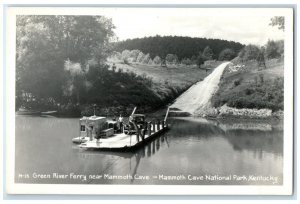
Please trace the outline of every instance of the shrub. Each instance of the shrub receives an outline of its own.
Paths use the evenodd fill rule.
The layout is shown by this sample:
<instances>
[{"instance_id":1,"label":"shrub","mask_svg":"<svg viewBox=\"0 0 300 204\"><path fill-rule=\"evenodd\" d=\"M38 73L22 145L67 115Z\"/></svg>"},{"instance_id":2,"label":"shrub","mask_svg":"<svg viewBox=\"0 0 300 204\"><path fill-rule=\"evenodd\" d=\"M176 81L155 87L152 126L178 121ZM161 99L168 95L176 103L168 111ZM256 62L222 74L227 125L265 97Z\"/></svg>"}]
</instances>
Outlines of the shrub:
<instances>
[{"instance_id":1,"label":"shrub","mask_svg":"<svg viewBox=\"0 0 300 204\"><path fill-rule=\"evenodd\" d=\"M221 52L219 55L219 60L223 61L224 60L228 61L233 59L236 55L234 51L231 49L227 49L229 48L225 49L222 51Z\"/></svg>"},{"instance_id":2,"label":"shrub","mask_svg":"<svg viewBox=\"0 0 300 204\"><path fill-rule=\"evenodd\" d=\"M250 95L254 93L254 90L250 88L247 88L245 91L246 96L247 95Z\"/></svg>"},{"instance_id":3,"label":"shrub","mask_svg":"<svg viewBox=\"0 0 300 204\"><path fill-rule=\"evenodd\" d=\"M283 56L284 52L284 41L282 40L277 41L269 40L266 45L265 54L268 59L272 59L276 58L277 59Z\"/></svg>"},{"instance_id":4,"label":"shrub","mask_svg":"<svg viewBox=\"0 0 300 204\"><path fill-rule=\"evenodd\" d=\"M185 65L191 65L192 63L192 62L189 58L185 58L181 60L181 63Z\"/></svg>"},{"instance_id":5,"label":"shrub","mask_svg":"<svg viewBox=\"0 0 300 204\"><path fill-rule=\"evenodd\" d=\"M235 87L236 86L240 85L240 81L239 80L235 80L234 83Z\"/></svg>"},{"instance_id":6,"label":"shrub","mask_svg":"<svg viewBox=\"0 0 300 204\"><path fill-rule=\"evenodd\" d=\"M238 86L242 83L241 82L243 79L241 76L240 78L234 81L234 86Z\"/></svg>"}]
</instances>

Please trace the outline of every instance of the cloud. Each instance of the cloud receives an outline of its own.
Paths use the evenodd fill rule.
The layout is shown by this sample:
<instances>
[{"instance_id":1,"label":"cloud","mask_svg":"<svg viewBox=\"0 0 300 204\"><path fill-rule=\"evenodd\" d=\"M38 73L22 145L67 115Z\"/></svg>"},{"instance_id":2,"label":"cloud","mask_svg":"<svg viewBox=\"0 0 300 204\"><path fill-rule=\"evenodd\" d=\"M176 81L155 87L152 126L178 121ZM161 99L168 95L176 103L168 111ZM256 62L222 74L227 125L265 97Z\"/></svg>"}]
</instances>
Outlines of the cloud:
<instances>
[{"instance_id":1,"label":"cloud","mask_svg":"<svg viewBox=\"0 0 300 204\"><path fill-rule=\"evenodd\" d=\"M215 38L236 41L246 44L251 44L264 45L270 38L275 40L284 38L284 33L283 31L269 25L271 18L277 14L277 10L259 9L187 9L130 9L128 10L123 10L113 14L109 14L113 21L116 27L115 32L119 40L123 40L128 39L159 35L164 36L185 36L196 37Z\"/></svg>"}]
</instances>

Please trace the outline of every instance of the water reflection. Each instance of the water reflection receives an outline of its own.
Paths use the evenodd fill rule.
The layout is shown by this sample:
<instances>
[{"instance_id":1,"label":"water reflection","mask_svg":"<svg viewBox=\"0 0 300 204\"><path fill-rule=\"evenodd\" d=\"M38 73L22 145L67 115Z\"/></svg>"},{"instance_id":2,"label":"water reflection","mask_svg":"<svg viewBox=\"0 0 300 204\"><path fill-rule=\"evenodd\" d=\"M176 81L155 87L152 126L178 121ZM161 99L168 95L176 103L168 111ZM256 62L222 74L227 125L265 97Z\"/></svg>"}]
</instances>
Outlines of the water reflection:
<instances>
[{"instance_id":1,"label":"water reflection","mask_svg":"<svg viewBox=\"0 0 300 204\"><path fill-rule=\"evenodd\" d=\"M217 121L206 120L201 118L178 118L172 121L172 128L170 134L174 137L178 137L187 136L186 140L191 140L212 139L212 137L222 137L226 139L232 146L234 150L239 151L246 150L256 152L267 152L274 153L279 155L283 155L283 132L282 121L279 121L275 124L271 124L266 121L258 121L238 122L230 121L227 123L221 123Z\"/></svg>"},{"instance_id":2,"label":"water reflection","mask_svg":"<svg viewBox=\"0 0 300 204\"><path fill-rule=\"evenodd\" d=\"M282 183L283 133L282 122L276 123L271 123L260 121L215 121L198 118L170 118L169 122L171 129L163 135L153 140L135 152L116 152L84 151L71 143L71 139L78 135L78 119L45 118L37 117L18 117L16 119L16 173L31 173L36 172L46 174L58 173L65 174L72 172L77 174L92 175L101 175L105 174L116 175L132 175L130 180L108 180L103 179L95 180L89 179L85 181L73 180L46 180L16 179L16 182L27 183L76 183L135 184L192 184L187 181L171 182L154 180L144 181L134 179L134 175L156 175L161 174L170 175L191 174L195 175L214 174L224 175L233 174L243 174L274 175L279 177L280 183ZM216 182L215 184L235 184L237 183ZM204 182L200 184L213 184Z\"/></svg>"},{"instance_id":3,"label":"water reflection","mask_svg":"<svg viewBox=\"0 0 300 204\"><path fill-rule=\"evenodd\" d=\"M130 183L134 183L135 179L134 175L137 174L140 162L146 157L150 157L158 153L162 145L166 144L168 148L168 142L167 136L163 135L160 137L158 137L153 140L149 142L142 148L135 152L115 152L111 151L83 150L78 148L75 144L72 150L77 153L78 157L79 158L85 161L86 167L92 169L94 165L94 161L99 159L99 157L106 158L111 158L108 160L102 159L102 163L106 163L106 169L100 168L96 171L99 176L113 170L115 163L120 161L122 159L129 161L129 165L127 167L123 166L123 171L131 175ZM91 180L86 183L93 183Z\"/></svg>"}]
</instances>

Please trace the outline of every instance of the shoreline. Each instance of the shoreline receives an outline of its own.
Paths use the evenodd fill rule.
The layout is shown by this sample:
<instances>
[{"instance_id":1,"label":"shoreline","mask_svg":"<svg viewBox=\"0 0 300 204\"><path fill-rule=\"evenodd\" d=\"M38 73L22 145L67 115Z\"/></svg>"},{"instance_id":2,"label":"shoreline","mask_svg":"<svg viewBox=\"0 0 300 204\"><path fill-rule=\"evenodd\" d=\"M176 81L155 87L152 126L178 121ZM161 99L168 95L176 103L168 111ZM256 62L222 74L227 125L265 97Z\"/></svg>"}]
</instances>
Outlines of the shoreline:
<instances>
[{"instance_id":1,"label":"shoreline","mask_svg":"<svg viewBox=\"0 0 300 204\"><path fill-rule=\"evenodd\" d=\"M230 119L237 120L235 119L242 120L250 120L269 121L273 121L271 120L278 121L284 119L284 111L279 111L273 112L269 109L249 109L245 108L241 109L230 107L225 104L221 107L216 108L212 108L205 113L200 114L196 115L189 115L185 112L180 113L169 117L196 117L208 119L213 120L226 120ZM15 115L20 116L34 116L47 117L70 118L79 118L83 116L82 114L65 114L61 112L57 112L54 114L49 115L47 114L19 114L16 110ZM147 112L147 111L142 113L145 114L149 117L153 118L157 118L164 117L169 106L165 106L156 110ZM112 117L115 115L113 114L105 114L106 117ZM171 116L171 111L170 114Z\"/></svg>"},{"instance_id":2,"label":"shoreline","mask_svg":"<svg viewBox=\"0 0 300 204\"><path fill-rule=\"evenodd\" d=\"M272 110L268 109L256 109L244 108L240 109L227 106L227 104L217 108L218 113L217 117L220 118L236 118L243 119L241 118L250 119L258 119L262 120L267 119L265 120L272 119L276 119L278 120L283 119L284 115L284 112L280 110L280 111L273 112Z\"/></svg>"}]
</instances>

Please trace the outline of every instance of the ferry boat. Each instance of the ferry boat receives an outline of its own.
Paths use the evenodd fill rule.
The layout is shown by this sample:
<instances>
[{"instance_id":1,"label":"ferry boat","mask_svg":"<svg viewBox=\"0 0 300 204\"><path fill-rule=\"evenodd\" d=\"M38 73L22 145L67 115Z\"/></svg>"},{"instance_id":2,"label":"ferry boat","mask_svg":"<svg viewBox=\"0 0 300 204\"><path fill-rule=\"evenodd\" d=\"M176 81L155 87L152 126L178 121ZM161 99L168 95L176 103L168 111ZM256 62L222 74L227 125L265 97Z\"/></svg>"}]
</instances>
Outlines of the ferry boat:
<instances>
[{"instance_id":1,"label":"ferry boat","mask_svg":"<svg viewBox=\"0 0 300 204\"><path fill-rule=\"evenodd\" d=\"M75 143L79 144L79 147L90 150L97 150L120 151L128 151L133 150L142 146L147 142L151 140L165 132L169 128L166 120L168 115L169 109L167 111L165 118L161 121L157 120L153 121L145 121L145 114L134 114L136 107L133 112L129 118L129 122L124 124L122 118L115 120L111 120L105 117L98 116L94 115L89 117L82 117L79 121L79 137L74 138L71 140Z\"/></svg>"}]
</instances>

